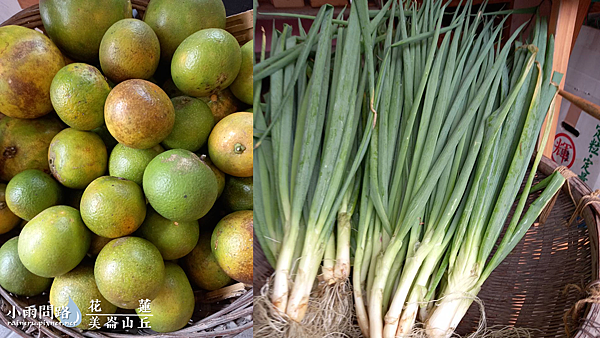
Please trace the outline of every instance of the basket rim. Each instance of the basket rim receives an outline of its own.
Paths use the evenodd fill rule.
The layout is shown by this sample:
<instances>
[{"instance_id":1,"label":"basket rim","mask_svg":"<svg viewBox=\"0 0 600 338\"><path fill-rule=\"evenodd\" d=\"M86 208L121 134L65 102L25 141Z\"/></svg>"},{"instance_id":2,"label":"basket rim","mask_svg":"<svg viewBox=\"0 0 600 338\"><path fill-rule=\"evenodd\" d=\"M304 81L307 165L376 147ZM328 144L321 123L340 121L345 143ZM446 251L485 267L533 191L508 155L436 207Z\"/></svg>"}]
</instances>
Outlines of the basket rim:
<instances>
[{"instance_id":1,"label":"basket rim","mask_svg":"<svg viewBox=\"0 0 600 338\"><path fill-rule=\"evenodd\" d=\"M0 23L0 27L10 25L24 25L25 23L42 25L41 19L33 21L27 20L29 16L39 16L39 4L35 4L23 9L4 21L5 22ZM253 10L248 10L246 11L231 15L226 17L227 21L235 21L250 15L250 22L252 22ZM145 11L146 7L150 0L131 0L133 10L134 9Z\"/></svg>"},{"instance_id":2,"label":"basket rim","mask_svg":"<svg viewBox=\"0 0 600 338\"><path fill-rule=\"evenodd\" d=\"M204 332L198 333L197 331L212 329L220 325L228 323L253 314L253 288L249 286L242 295L237 296L235 300L218 311L179 330L167 333L154 333L144 332L143 336L164 338L199 337L205 337L230 336L238 334L253 327L253 319L241 326L214 332ZM60 325L43 325L44 323L56 323L56 319L44 317L39 320L28 318L17 317L18 319L34 323L23 330L18 326L8 325L8 320L5 312L0 308L0 325L4 326L22 337L28 338L33 337L48 337L59 338L65 335L80 338L86 337L101 338L128 338L141 336L137 334L114 333L102 331L86 331L76 328L70 328ZM253 9L232 15L227 16L227 30L234 27L234 31L230 31L240 43L252 39ZM26 27L44 29L39 12L39 4L34 4L18 12L0 24L0 26L17 25ZM0 300L22 311L23 305L20 298L15 297L0 286ZM131 0L132 8L144 12L150 0ZM48 328L52 327L60 331L60 335ZM40 321L42 325L34 325ZM249 25L244 28L244 24ZM248 40L248 30L250 35Z\"/></svg>"}]
</instances>

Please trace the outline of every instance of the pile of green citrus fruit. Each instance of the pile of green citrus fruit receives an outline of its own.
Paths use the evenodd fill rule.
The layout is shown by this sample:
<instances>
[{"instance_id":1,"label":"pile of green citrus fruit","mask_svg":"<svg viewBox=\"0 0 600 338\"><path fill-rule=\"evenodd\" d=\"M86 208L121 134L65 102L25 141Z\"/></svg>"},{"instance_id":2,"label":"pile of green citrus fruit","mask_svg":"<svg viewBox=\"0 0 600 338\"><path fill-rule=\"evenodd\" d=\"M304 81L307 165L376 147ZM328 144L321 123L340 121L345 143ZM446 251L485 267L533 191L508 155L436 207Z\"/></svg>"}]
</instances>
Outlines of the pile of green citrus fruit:
<instances>
[{"instance_id":1,"label":"pile of green citrus fruit","mask_svg":"<svg viewBox=\"0 0 600 338\"><path fill-rule=\"evenodd\" d=\"M83 313L96 298L101 301L102 312L108 314L125 309L138 309L141 300L150 299L150 328L161 333L177 330L187 325L195 309L194 288L216 290L236 281L252 284L252 239L253 225L252 182L252 113L245 112L252 102L253 41L241 45L226 29L225 9L221 0L151 0L142 18L134 18L130 0L40 0L40 12L47 36L33 29L17 26L0 27L0 142L0 234L5 234L0 253L0 286L17 296L34 296L49 291L49 302L57 309L72 300ZM89 330L89 316L85 316L78 328Z\"/></svg>"}]
</instances>

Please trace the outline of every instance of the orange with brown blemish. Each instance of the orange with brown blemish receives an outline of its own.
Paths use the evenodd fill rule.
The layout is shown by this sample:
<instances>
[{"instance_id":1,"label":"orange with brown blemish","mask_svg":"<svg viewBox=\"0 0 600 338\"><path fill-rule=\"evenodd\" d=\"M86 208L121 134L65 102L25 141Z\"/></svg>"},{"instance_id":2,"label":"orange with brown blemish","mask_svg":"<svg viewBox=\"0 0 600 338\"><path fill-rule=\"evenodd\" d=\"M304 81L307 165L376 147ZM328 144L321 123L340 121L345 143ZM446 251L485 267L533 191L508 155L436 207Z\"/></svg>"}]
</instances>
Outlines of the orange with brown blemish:
<instances>
[{"instance_id":1,"label":"orange with brown blemish","mask_svg":"<svg viewBox=\"0 0 600 338\"><path fill-rule=\"evenodd\" d=\"M54 76L65 64L64 58L59 50L49 38L34 30L25 27L9 25L0 28L0 112L8 116L24 119L32 119L48 114L52 109L49 89Z\"/></svg>"},{"instance_id":2,"label":"orange with brown blemish","mask_svg":"<svg viewBox=\"0 0 600 338\"><path fill-rule=\"evenodd\" d=\"M148 81L135 79L122 82L111 91L107 99L104 110L106 126L113 137L122 144L131 148L146 149L154 147L166 138L170 133L174 125L175 115L173 104L165 92L158 86Z\"/></svg>"}]
</instances>

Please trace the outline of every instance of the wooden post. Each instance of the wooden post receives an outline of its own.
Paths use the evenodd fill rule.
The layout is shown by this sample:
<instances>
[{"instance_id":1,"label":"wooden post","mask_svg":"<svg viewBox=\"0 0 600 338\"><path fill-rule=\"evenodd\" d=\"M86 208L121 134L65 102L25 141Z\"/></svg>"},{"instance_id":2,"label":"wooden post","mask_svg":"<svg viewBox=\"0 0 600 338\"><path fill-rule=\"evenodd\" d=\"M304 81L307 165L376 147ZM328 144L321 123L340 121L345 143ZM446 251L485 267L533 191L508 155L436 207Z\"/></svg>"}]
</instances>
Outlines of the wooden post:
<instances>
[{"instance_id":1,"label":"wooden post","mask_svg":"<svg viewBox=\"0 0 600 338\"><path fill-rule=\"evenodd\" d=\"M580 31L584 21L590 8L591 8L591 0L582 0L584 1L579 1L579 5L577 17L576 21L574 34L573 36L571 50L574 48L575 43Z\"/></svg>"},{"instance_id":2,"label":"wooden post","mask_svg":"<svg viewBox=\"0 0 600 338\"><path fill-rule=\"evenodd\" d=\"M553 70L565 74L559 86L563 90L571 50L574 43L574 35L576 31L578 32L580 27L576 27L578 23L578 16L584 16L589 6L591 0L563 0L561 1L553 1L549 25L549 32L555 35L555 44L553 66ZM556 112L553 121L545 121L542 130L547 127L551 128L550 133L549 140L544 151L545 156L551 158L556 130L562 98L559 95L556 100ZM580 23L584 20L579 20Z\"/></svg>"}]
</instances>

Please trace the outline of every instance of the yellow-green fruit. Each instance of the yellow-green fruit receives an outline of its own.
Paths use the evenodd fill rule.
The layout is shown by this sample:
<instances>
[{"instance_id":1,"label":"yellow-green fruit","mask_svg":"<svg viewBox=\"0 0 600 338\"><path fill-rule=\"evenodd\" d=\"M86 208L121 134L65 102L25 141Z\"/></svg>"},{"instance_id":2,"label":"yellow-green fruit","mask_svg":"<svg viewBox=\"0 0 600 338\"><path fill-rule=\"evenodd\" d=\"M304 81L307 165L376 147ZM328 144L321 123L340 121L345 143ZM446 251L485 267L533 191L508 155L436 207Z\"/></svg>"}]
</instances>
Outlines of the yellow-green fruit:
<instances>
[{"instance_id":1,"label":"yellow-green fruit","mask_svg":"<svg viewBox=\"0 0 600 338\"><path fill-rule=\"evenodd\" d=\"M175 2L168 0L151 0L144 15L144 20L156 33L160 42L161 50L161 57L165 62L169 62L177 48L185 38L200 30L208 28L218 28L225 29L226 23L226 15L225 8L221 0L188 0Z\"/></svg>"},{"instance_id":2,"label":"yellow-green fruit","mask_svg":"<svg viewBox=\"0 0 600 338\"><path fill-rule=\"evenodd\" d=\"M219 265L214 255L211 250L211 246L210 242L212 233L211 229L202 229L198 242L195 248L186 256L180 261L185 270L190 280L195 284L201 288L210 291L219 289L229 284L232 280L223 270Z\"/></svg>"},{"instance_id":3,"label":"yellow-green fruit","mask_svg":"<svg viewBox=\"0 0 600 338\"><path fill-rule=\"evenodd\" d=\"M234 96L229 88L227 88L208 96L199 98L207 104L212 111L215 122L216 123L225 117L233 113L237 112L241 104L241 102Z\"/></svg>"},{"instance_id":4,"label":"yellow-green fruit","mask_svg":"<svg viewBox=\"0 0 600 338\"><path fill-rule=\"evenodd\" d=\"M16 215L25 220L29 221L44 210L50 207L61 203L63 193L60 185L49 175L39 170L34 169L30 169L17 174L8 184L6 188L6 203L11 211Z\"/></svg>"},{"instance_id":5,"label":"yellow-green fruit","mask_svg":"<svg viewBox=\"0 0 600 338\"><path fill-rule=\"evenodd\" d=\"M165 269L163 258L157 248L147 240L136 237L121 237L110 242L101 250L96 259L94 271L96 281L98 288L104 297L110 302L121 308L134 309L139 306L139 300L148 299L152 300L157 296L161 289L164 281Z\"/></svg>"},{"instance_id":6,"label":"yellow-green fruit","mask_svg":"<svg viewBox=\"0 0 600 338\"><path fill-rule=\"evenodd\" d=\"M226 88L234 81L240 69L241 63L241 52L237 40L225 30L217 28L209 28L197 32L191 35L182 42L174 53L171 65L171 72L174 83L186 95L198 97L210 95Z\"/></svg>"},{"instance_id":7,"label":"yellow-green fruit","mask_svg":"<svg viewBox=\"0 0 600 338\"><path fill-rule=\"evenodd\" d=\"M146 239L155 245L161 253L164 260L174 260L182 257L188 254L195 246L198 240L199 232L198 221L177 222L166 219L159 214L150 207L148 207L146 218L136 233L136 235Z\"/></svg>"},{"instance_id":8,"label":"yellow-green fruit","mask_svg":"<svg viewBox=\"0 0 600 338\"><path fill-rule=\"evenodd\" d=\"M117 309L117 307L104 298L97 287L94 276L94 267L92 263L84 261L74 269L64 275L56 277L52 283L49 296L49 301L55 309L66 306L69 302L69 298L73 301L82 314L81 319L81 323L75 327L86 330L94 329L92 324L92 316L98 316L98 326L102 326L106 322L108 317L101 314L114 314ZM60 320L60 314L55 310L55 317ZM94 306L98 303L98 307Z\"/></svg>"},{"instance_id":9,"label":"yellow-green fruit","mask_svg":"<svg viewBox=\"0 0 600 338\"><path fill-rule=\"evenodd\" d=\"M232 213L226 216L218 223L213 232L211 239L211 249L222 269L233 279L247 284L251 284L253 280L253 212L246 210Z\"/></svg>"},{"instance_id":10,"label":"yellow-green fruit","mask_svg":"<svg viewBox=\"0 0 600 338\"><path fill-rule=\"evenodd\" d=\"M43 211L25 225L20 234L18 247L20 259L25 267L34 274L44 277L54 277L62 275L76 267L85 256L89 248L91 239L91 233L84 224L78 210L68 206L54 206Z\"/></svg>"},{"instance_id":11,"label":"yellow-green fruit","mask_svg":"<svg viewBox=\"0 0 600 338\"><path fill-rule=\"evenodd\" d=\"M97 63L101 39L110 26L119 20L132 17L132 8L130 0L40 0L40 13L45 30L52 40L71 58L89 63Z\"/></svg>"},{"instance_id":12,"label":"yellow-green fruit","mask_svg":"<svg viewBox=\"0 0 600 338\"><path fill-rule=\"evenodd\" d=\"M230 176L227 179L221 201L226 207L228 209L232 211L249 210L253 210L253 177L247 177L241 178Z\"/></svg>"},{"instance_id":13,"label":"yellow-green fruit","mask_svg":"<svg viewBox=\"0 0 600 338\"><path fill-rule=\"evenodd\" d=\"M50 145L48 153L48 160L52 174L60 183L69 188L76 189L84 189L91 182L105 173L107 165L107 150L101 138L93 132L81 131L71 128L67 128L56 135Z\"/></svg>"},{"instance_id":14,"label":"yellow-green fruit","mask_svg":"<svg viewBox=\"0 0 600 338\"><path fill-rule=\"evenodd\" d=\"M226 177L224 173L220 170L214 164L207 155L198 153L198 155L201 161L210 167L210 168L213 172L217 181L218 191L217 198L219 198L222 194L223 193L226 181Z\"/></svg>"},{"instance_id":15,"label":"yellow-green fruit","mask_svg":"<svg viewBox=\"0 0 600 338\"><path fill-rule=\"evenodd\" d=\"M171 99L175 110L175 122L172 131L162 143L167 149L185 149L191 151L196 151L202 147L206 142L211 131L214 125L214 119L210 108L201 100L185 96L182 96Z\"/></svg>"},{"instance_id":16,"label":"yellow-green fruit","mask_svg":"<svg viewBox=\"0 0 600 338\"><path fill-rule=\"evenodd\" d=\"M150 313L143 312L139 308L135 310L142 319L146 314L152 330L159 332L169 332L181 329L186 325L191 318L194 311L195 302L192 288L183 270L177 264L170 262L165 262L165 274L163 286L156 298L151 301L150 306Z\"/></svg>"},{"instance_id":17,"label":"yellow-green fruit","mask_svg":"<svg viewBox=\"0 0 600 338\"><path fill-rule=\"evenodd\" d=\"M104 73L108 77L115 82L119 82L130 79L147 79L151 77L157 69L160 58L160 47L158 39L152 28L142 21L137 19L124 19L115 23L106 31L100 45L99 56L101 67Z\"/></svg>"},{"instance_id":18,"label":"yellow-green fruit","mask_svg":"<svg viewBox=\"0 0 600 338\"><path fill-rule=\"evenodd\" d=\"M165 92L159 87L149 81L134 79L125 81L117 85L110 93L105 105L105 115L106 125L111 134L118 142L131 148L142 149L152 148L161 142L171 133L175 119L175 114L173 104Z\"/></svg>"},{"instance_id":19,"label":"yellow-green fruit","mask_svg":"<svg viewBox=\"0 0 600 338\"><path fill-rule=\"evenodd\" d=\"M84 192L81 201L81 206L80 210L83 221L91 231L100 236L110 238L115 238L128 235L136 231L142 223L146 215L146 207L144 195L139 185L134 182L121 178L107 176L103 176L91 182Z\"/></svg>"},{"instance_id":20,"label":"yellow-green fruit","mask_svg":"<svg viewBox=\"0 0 600 338\"><path fill-rule=\"evenodd\" d=\"M49 288L53 279L38 276L29 271L21 262L18 253L18 237L14 237L3 244L0 250L0 285L9 292L22 296L34 296L40 294Z\"/></svg>"},{"instance_id":21,"label":"yellow-green fruit","mask_svg":"<svg viewBox=\"0 0 600 338\"><path fill-rule=\"evenodd\" d=\"M7 116L24 119L32 119L48 114L52 109L52 104L50 98L50 88L53 77L65 64L62 54L52 41L41 33L25 27L9 25L0 28L0 111Z\"/></svg>"},{"instance_id":22,"label":"yellow-green fruit","mask_svg":"<svg viewBox=\"0 0 600 338\"><path fill-rule=\"evenodd\" d=\"M176 221L194 221L205 215L212 207L216 200L218 187L215 176L209 167L200 160L197 155L189 151L180 149L174 149L162 153L154 158L148 165L144 173L143 184L144 191L150 204L159 214L168 219Z\"/></svg>"},{"instance_id":23,"label":"yellow-green fruit","mask_svg":"<svg viewBox=\"0 0 600 338\"><path fill-rule=\"evenodd\" d=\"M221 120L213 129L209 137L208 144L208 150L210 158L217 167L227 174L239 177L251 177L253 174L253 114L242 112L232 114Z\"/></svg>"},{"instance_id":24,"label":"yellow-green fruit","mask_svg":"<svg viewBox=\"0 0 600 338\"><path fill-rule=\"evenodd\" d=\"M253 40L251 40L241 47L242 59L240 70L236 78L230 86L232 93L243 102L250 105L253 103L253 61L254 59Z\"/></svg>"},{"instance_id":25,"label":"yellow-green fruit","mask_svg":"<svg viewBox=\"0 0 600 338\"><path fill-rule=\"evenodd\" d=\"M113 240L112 238L107 238L99 236L93 233L92 234L91 244L89 249L88 254L92 256L97 256L106 244Z\"/></svg>"},{"instance_id":26,"label":"yellow-green fruit","mask_svg":"<svg viewBox=\"0 0 600 338\"><path fill-rule=\"evenodd\" d=\"M109 173L111 176L124 178L134 182L141 186L145 169L150 161L165 150L159 145L157 145L148 149L136 149L127 147L121 144L117 144L111 153L109 160Z\"/></svg>"},{"instance_id":27,"label":"yellow-green fruit","mask_svg":"<svg viewBox=\"0 0 600 338\"><path fill-rule=\"evenodd\" d=\"M57 117L48 115L41 118L30 120L25 120L7 117L0 119L0 162L0 180L8 181L17 174L27 169L38 169L50 174L48 159L48 149L52 139L65 127Z\"/></svg>"},{"instance_id":28,"label":"yellow-green fruit","mask_svg":"<svg viewBox=\"0 0 600 338\"><path fill-rule=\"evenodd\" d=\"M60 118L68 125L73 128L80 130L91 130L100 127L104 124L104 105L107 97L111 89L104 77L96 67L82 63L73 63L64 67L55 75L50 88L50 93L53 107Z\"/></svg>"},{"instance_id":29,"label":"yellow-green fruit","mask_svg":"<svg viewBox=\"0 0 600 338\"><path fill-rule=\"evenodd\" d=\"M4 234L10 231L16 227L22 220L12 212L8 207L6 203L5 192L6 184L0 182L0 234Z\"/></svg>"}]
</instances>

